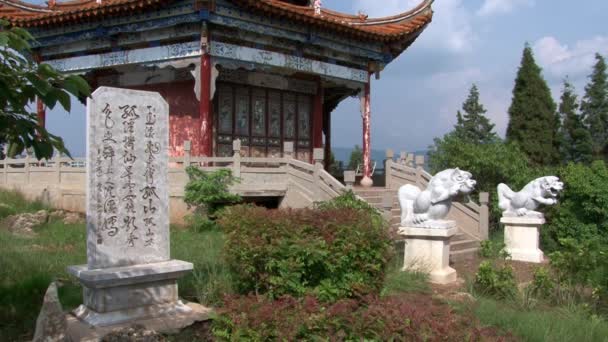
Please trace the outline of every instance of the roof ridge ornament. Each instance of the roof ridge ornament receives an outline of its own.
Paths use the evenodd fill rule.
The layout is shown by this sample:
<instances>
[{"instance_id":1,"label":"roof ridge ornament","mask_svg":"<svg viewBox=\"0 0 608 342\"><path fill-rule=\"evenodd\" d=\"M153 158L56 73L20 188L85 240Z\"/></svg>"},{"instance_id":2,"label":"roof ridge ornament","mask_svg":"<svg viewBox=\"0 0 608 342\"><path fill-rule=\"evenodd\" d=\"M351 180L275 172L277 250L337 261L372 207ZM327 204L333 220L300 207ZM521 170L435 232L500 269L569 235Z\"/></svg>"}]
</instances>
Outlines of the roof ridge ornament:
<instances>
[{"instance_id":1,"label":"roof ridge ornament","mask_svg":"<svg viewBox=\"0 0 608 342\"><path fill-rule=\"evenodd\" d=\"M311 0L310 3L314 10L314 14L317 15L321 15L322 0Z\"/></svg>"}]
</instances>

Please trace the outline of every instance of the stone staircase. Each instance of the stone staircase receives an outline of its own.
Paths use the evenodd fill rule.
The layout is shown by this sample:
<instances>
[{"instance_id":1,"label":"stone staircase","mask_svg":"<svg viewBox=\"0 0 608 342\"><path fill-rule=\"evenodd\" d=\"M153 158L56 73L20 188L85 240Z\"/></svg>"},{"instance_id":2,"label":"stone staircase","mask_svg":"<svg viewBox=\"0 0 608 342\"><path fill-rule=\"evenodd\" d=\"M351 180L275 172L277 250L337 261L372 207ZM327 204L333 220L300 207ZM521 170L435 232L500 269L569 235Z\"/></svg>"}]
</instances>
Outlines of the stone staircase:
<instances>
[{"instance_id":1,"label":"stone staircase","mask_svg":"<svg viewBox=\"0 0 608 342\"><path fill-rule=\"evenodd\" d=\"M366 188L356 187L353 189L356 194L367 202L385 213L385 209L383 206L383 199L387 191L392 192L392 206L390 210L390 221L391 227L395 228L399 227L400 221L400 209L396 191L390 190L383 188ZM451 238L451 244L450 259L452 262L475 257L478 252L480 245L480 241L473 237L463 232L460 232Z\"/></svg>"}]
</instances>

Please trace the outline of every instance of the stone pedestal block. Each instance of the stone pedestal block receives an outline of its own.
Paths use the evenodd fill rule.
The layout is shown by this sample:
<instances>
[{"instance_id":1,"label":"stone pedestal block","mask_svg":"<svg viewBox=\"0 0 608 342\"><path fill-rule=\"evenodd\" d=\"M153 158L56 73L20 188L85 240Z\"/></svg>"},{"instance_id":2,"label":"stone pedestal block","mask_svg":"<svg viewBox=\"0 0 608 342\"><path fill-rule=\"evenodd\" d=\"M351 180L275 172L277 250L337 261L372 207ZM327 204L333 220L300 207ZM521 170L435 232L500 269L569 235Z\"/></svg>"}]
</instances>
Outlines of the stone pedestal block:
<instances>
[{"instance_id":1,"label":"stone pedestal block","mask_svg":"<svg viewBox=\"0 0 608 342\"><path fill-rule=\"evenodd\" d=\"M430 282L437 284L446 284L451 283L457 280L457 274L455 270L449 266L450 244L450 238L457 233L458 229L453 225L449 228L444 228L440 229L432 228L400 227L399 234L405 237L404 265L403 270L410 270L428 273Z\"/></svg>"},{"instance_id":2,"label":"stone pedestal block","mask_svg":"<svg viewBox=\"0 0 608 342\"><path fill-rule=\"evenodd\" d=\"M178 299L177 279L191 271L193 267L191 263L175 260L170 261L148 264L100 269L89 269L87 265L73 266L68 268L69 273L78 278L83 287L84 304L74 311L74 315L81 320L93 326L100 327L115 325L127 322L133 322L151 318L168 317L173 318L190 315L192 310Z\"/></svg>"},{"instance_id":3,"label":"stone pedestal block","mask_svg":"<svg viewBox=\"0 0 608 342\"><path fill-rule=\"evenodd\" d=\"M540 228L545 222L544 217L510 217L502 216L501 221L504 226L506 251L510 253L512 260L534 263L542 263L544 259L544 254L539 248L539 234Z\"/></svg>"}]
</instances>

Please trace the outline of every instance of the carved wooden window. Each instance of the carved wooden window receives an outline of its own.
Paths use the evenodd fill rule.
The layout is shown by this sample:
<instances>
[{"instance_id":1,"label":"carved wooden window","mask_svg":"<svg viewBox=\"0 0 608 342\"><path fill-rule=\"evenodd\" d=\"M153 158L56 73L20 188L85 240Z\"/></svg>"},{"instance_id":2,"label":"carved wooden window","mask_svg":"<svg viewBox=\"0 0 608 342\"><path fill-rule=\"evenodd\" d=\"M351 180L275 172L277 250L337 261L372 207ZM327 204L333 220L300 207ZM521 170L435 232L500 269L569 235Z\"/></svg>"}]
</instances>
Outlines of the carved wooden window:
<instances>
[{"instance_id":1,"label":"carved wooden window","mask_svg":"<svg viewBox=\"0 0 608 342\"><path fill-rule=\"evenodd\" d=\"M296 157L304 161L310 161L311 152L312 104L312 96L293 92L238 85L225 82L218 82L218 95L215 100L214 106L216 121L216 156L232 156L232 140L241 138L242 154L246 156L259 157L282 157L283 143L287 141L294 143Z\"/></svg>"}]
</instances>

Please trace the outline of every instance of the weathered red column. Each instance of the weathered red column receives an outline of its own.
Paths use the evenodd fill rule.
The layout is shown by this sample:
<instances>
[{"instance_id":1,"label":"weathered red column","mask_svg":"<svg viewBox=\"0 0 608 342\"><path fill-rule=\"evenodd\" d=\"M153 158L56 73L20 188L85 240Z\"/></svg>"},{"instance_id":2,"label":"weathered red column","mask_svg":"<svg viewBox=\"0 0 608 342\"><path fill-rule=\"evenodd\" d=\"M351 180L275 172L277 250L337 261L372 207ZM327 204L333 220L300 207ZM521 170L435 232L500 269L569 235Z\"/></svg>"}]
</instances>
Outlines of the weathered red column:
<instances>
[{"instance_id":1,"label":"weathered red column","mask_svg":"<svg viewBox=\"0 0 608 342\"><path fill-rule=\"evenodd\" d=\"M370 98L371 84L371 72L368 72L367 83L365 84L364 93L361 99L363 130L363 177L360 184L364 187L369 187L373 186L373 183L371 171L371 108L370 104L371 100Z\"/></svg>"},{"instance_id":2,"label":"weathered red column","mask_svg":"<svg viewBox=\"0 0 608 342\"><path fill-rule=\"evenodd\" d=\"M201 127L200 126L201 134L201 150L202 156L210 157L213 156L213 143L212 120L210 91L211 83L211 60L210 55L203 50L203 53L201 57L200 78L200 108L199 108Z\"/></svg>"},{"instance_id":3,"label":"weathered red column","mask_svg":"<svg viewBox=\"0 0 608 342\"><path fill-rule=\"evenodd\" d=\"M317 83L317 93L314 99L313 120L313 133L312 131L313 148L323 148L323 104L324 92L320 78Z\"/></svg>"},{"instance_id":4,"label":"weathered red column","mask_svg":"<svg viewBox=\"0 0 608 342\"><path fill-rule=\"evenodd\" d=\"M325 162L325 168L329 173L331 165L331 155L332 151L331 146L331 113L332 112L328 111L324 113L325 126L324 124L325 138L325 144L324 146L325 150L324 154Z\"/></svg>"},{"instance_id":5,"label":"weathered red column","mask_svg":"<svg viewBox=\"0 0 608 342\"><path fill-rule=\"evenodd\" d=\"M46 126L46 112L44 104L40 97L37 97L36 101L37 103L37 115L38 125L41 127L45 128ZM37 52L35 55L34 53L34 59L39 65L42 61L42 59L38 53Z\"/></svg>"}]
</instances>

